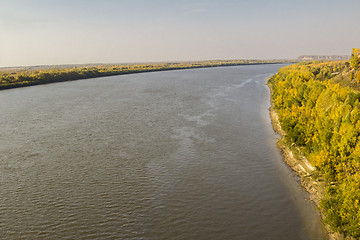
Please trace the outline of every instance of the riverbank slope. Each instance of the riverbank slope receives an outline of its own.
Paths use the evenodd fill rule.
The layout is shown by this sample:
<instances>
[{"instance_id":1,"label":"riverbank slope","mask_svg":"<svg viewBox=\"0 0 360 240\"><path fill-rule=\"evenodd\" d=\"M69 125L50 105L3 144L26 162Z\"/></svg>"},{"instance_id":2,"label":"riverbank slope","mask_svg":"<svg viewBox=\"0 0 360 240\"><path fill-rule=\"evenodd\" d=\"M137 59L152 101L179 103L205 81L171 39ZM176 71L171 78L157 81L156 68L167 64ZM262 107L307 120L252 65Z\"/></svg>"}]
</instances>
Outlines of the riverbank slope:
<instances>
[{"instance_id":1,"label":"riverbank slope","mask_svg":"<svg viewBox=\"0 0 360 240\"><path fill-rule=\"evenodd\" d=\"M359 84L354 77L360 75L359 70L344 60L337 62L322 62L300 63L282 68L278 73L269 79L268 84L271 91L271 103L270 114L275 131L282 135L279 146L283 153L285 162L301 177L301 183L311 195L311 199L316 203L320 210L329 232L330 239L360 239L360 157L360 99Z\"/></svg>"},{"instance_id":2,"label":"riverbank slope","mask_svg":"<svg viewBox=\"0 0 360 240\"><path fill-rule=\"evenodd\" d=\"M293 149L285 143L283 137L285 136L285 132L281 128L277 113L273 106L269 108L270 116L272 124L274 131L282 136L282 138L278 140L278 146L283 156L284 161L300 178L300 182L301 186L305 188L310 195L310 200L314 202L319 210L320 208L320 203L325 194L325 189L326 185L323 178L319 176L314 167L310 163L308 159L302 155L298 149L296 149L298 154L294 154ZM345 239L343 234L337 233L333 231L329 225L324 225L330 240L341 240ZM323 218L325 217L322 211L320 211L321 217ZM352 238L348 238L349 240Z\"/></svg>"}]
</instances>

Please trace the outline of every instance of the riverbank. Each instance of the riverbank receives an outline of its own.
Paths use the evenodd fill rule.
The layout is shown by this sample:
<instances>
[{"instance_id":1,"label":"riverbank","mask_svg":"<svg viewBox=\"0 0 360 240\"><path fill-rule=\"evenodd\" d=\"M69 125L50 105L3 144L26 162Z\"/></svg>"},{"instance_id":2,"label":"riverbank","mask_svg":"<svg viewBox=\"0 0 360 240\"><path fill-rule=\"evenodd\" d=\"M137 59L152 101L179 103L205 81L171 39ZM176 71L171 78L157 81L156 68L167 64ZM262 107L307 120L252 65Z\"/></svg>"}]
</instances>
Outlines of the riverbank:
<instances>
[{"instance_id":1,"label":"riverbank","mask_svg":"<svg viewBox=\"0 0 360 240\"><path fill-rule=\"evenodd\" d=\"M8 68L4 68L0 69L0 90L23 87L44 84L93 78L129 74L149 72L175 70L198 68L233 66L247 65L268 64L273 64L295 62L292 60L211 60L209 61L177 62L152 63L146 64L114 64L96 65L92 64L78 65L39 66L30 67Z\"/></svg>"},{"instance_id":2,"label":"riverbank","mask_svg":"<svg viewBox=\"0 0 360 240\"><path fill-rule=\"evenodd\" d=\"M356 239L360 239L360 191L357 191L360 187L360 144L358 140L360 135L360 117L359 113L360 105L360 82L355 79L359 74L357 69L348 62L343 61L335 62L308 62L289 65L282 68L268 80L268 84L272 89L272 103L278 114L282 129L286 133L281 142L288 146L295 157L301 160L305 155L317 171L306 173L316 179L324 179L326 193L321 196L320 208L324 216L323 221L335 231L341 233L345 236L350 236ZM302 166L306 171L306 165Z\"/></svg>"},{"instance_id":3,"label":"riverbank","mask_svg":"<svg viewBox=\"0 0 360 240\"><path fill-rule=\"evenodd\" d=\"M284 162L300 177L300 181L301 185L310 195L310 200L314 202L321 215L322 219L324 219L324 215L320 208L320 200L324 197L326 184L324 179L311 164L307 158L301 154L300 150L292 144L289 147L289 144L285 143L284 137L286 134L281 127L276 109L273 107L273 103L271 99L271 107L269 108L269 112L271 120L272 125L275 132L282 136L278 141L278 146L282 153ZM325 225L329 240L355 240L354 238L348 237L344 238L343 234L337 233L331 230L329 225ZM270 86L269 85L270 91L272 91Z\"/></svg>"}]
</instances>

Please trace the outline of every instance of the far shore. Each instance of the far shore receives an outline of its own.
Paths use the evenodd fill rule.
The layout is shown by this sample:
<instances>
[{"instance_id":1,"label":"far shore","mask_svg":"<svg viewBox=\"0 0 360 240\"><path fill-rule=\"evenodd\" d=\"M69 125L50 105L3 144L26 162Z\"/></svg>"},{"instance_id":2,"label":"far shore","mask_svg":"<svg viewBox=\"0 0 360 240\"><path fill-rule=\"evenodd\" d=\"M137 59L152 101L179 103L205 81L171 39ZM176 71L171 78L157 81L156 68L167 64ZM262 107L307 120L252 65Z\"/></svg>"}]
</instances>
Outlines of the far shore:
<instances>
[{"instance_id":1,"label":"far shore","mask_svg":"<svg viewBox=\"0 0 360 240\"><path fill-rule=\"evenodd\" d=\"M70 81L110 76L130 74L150 72L177 70L199 68L204 68L247 65L270 64L294 63L294 60L211 60L207 61L187 62L154 63L152 64L122 64L118 65L110 64L99 65L95 66L94 64L78 65L41 66L9 68L0 68L0 90L23 87L60 82Z\"/></svg>"}]
</instances>

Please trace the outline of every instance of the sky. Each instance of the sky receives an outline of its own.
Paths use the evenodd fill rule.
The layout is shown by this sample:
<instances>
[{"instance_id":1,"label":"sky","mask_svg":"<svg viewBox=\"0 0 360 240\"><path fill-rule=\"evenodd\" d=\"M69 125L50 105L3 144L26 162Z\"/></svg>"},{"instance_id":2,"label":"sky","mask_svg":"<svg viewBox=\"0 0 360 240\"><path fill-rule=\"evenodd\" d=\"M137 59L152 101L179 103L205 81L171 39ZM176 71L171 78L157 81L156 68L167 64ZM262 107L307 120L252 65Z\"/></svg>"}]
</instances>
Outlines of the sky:
<instances>
[{"instance_id":1,"label":"sky","mask_svg":"<svg viewBox=\"0 0 360 240\"><path fill-rule=\"evenodd\" d=\"M44 65L65 64L147 62L223 59L274 59L295 58L304 54L321 55L349 55L353 47L360 47L360 0L0 0L0 67Z\"/></svg>"}]
</instances>

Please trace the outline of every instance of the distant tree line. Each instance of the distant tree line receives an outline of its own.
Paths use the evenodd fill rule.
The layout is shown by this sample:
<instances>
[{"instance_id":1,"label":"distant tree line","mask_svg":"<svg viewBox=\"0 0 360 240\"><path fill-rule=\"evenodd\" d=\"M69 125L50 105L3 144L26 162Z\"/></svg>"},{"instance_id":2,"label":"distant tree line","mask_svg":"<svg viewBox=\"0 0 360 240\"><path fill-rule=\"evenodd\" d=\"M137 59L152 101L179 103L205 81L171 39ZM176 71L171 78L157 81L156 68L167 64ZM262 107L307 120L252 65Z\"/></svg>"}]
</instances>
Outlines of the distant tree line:
<instances>
[{"instance_id":1,"label":"distant tree line","mask_svg":"<svg viewBox=\"0 0 360 240\"><path fill-rule=\"evenodd\" d=\"M35 70L31 69L16 69L13 71L0 71L0 89L4 89L28 86L42 84L67 81L74 80L107 76L154 71L174 70L179 69L198 68L224 66L231 66L247 64L257 64L272 63L287 62L285 61L281 61L271 60L267 61L259 60L212 60L210 61L186 62L159 63L151 64L126 64L112 65L84 66L67 68L59 67L61 68L52 67L48 69Z\"/></svg>"}]
</instances>

